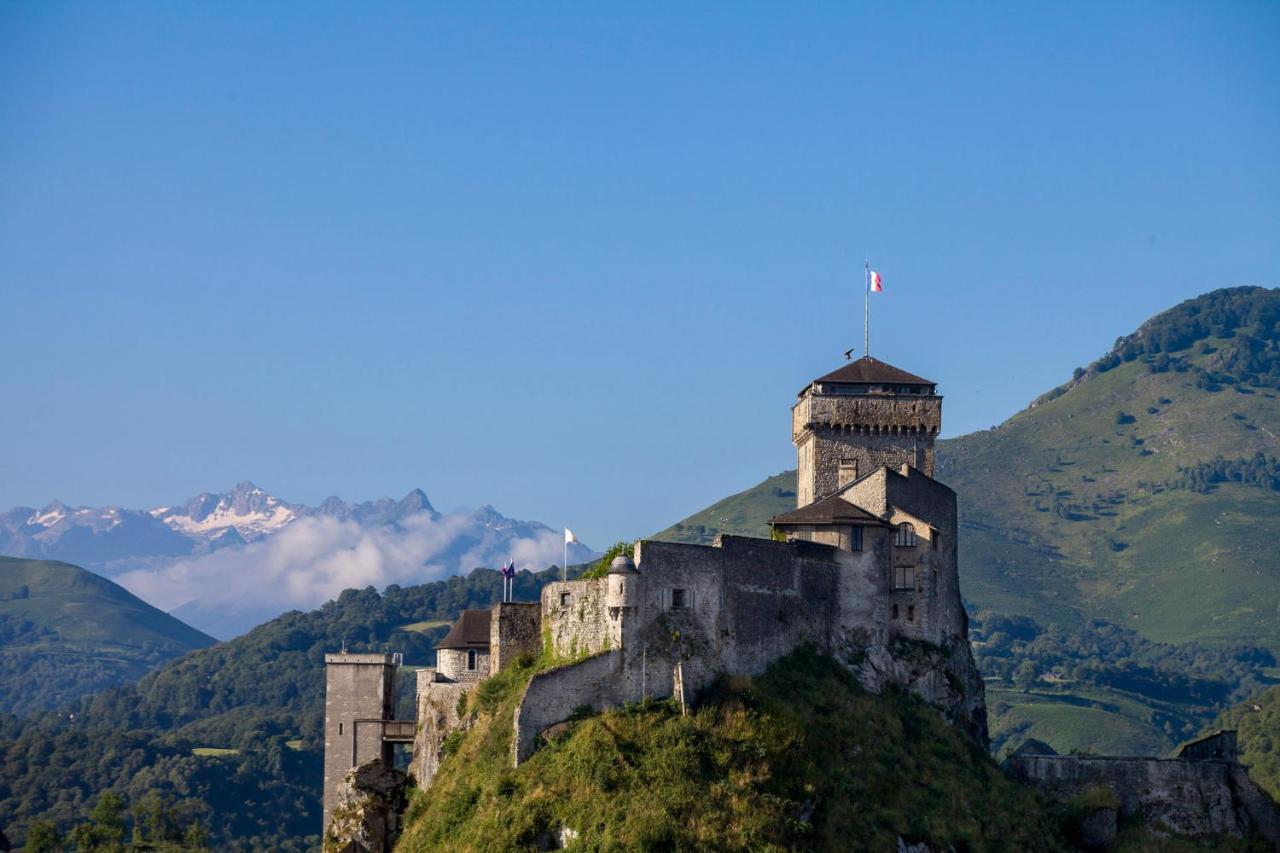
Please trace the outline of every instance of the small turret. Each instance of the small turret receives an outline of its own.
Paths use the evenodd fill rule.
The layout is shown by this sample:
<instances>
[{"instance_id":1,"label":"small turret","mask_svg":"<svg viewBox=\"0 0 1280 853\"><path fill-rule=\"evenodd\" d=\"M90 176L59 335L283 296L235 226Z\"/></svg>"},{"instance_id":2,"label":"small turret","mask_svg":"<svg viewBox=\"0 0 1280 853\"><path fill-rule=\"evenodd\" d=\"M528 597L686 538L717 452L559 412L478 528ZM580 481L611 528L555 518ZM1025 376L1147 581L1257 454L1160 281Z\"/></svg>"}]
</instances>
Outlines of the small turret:
<instances>
[{"instance_id":1,"label":"small turret","mask_svg":"<svg viewBox=\"0 0 1280 853\"><path fill-rule=\"evenodd\" d=\"M611 639L620 647L624 644L626 625L634 615L639 605L641 576L631 558L626 555L619 555L612 561L607 575L606 606L609 614Z\"/></svg>"},{"instance_id":2,"label":"small turret","mask_svg":"<svg viewBox=\"0 0 1280 853\"><path fill-rule=\"evenodd\" d=\"M639 574L631 558L626 555L619 555L612 561L607 574L607 585L606 604L612 614L615 609L635 608L638 604L639 596Z\"/></svg>"}]
</instances>

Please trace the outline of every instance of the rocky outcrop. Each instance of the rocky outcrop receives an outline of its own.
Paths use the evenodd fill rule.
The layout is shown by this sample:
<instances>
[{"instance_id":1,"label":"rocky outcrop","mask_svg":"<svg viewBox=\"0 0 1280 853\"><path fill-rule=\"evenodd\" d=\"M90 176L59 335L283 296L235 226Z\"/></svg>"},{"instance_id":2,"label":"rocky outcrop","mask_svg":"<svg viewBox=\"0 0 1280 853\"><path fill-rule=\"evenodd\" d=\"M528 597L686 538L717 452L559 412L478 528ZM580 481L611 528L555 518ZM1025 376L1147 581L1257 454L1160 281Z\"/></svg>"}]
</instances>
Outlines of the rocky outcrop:
<instances>
[{"instance_id":1,"label":"rocky outcrop","mask_svg":"<svg viewBox=\"0 0 1280 853\"><path fill-rule=\"evenodd\" d=\"M955 642L942 646L915 640L895 639L888 645L873 645L849 657L849 662L863 687L877 694L890 686L907 690L938 708L948 721L972 737L986 749L989 745L984 683L966 642Z\"/></svg>"},{"instance_id":2,"label":"rocky outcrop","mask_svg":"<svg viewBox=\"0 0 1280 853\"><path fill-rule=\"evenodd\" d=\"M338 802L324 836L323 853L390 853L401 828L401 816L405 807L408 776L376 759L350 771L338 790Z\"/></svg>"}]
</instances>

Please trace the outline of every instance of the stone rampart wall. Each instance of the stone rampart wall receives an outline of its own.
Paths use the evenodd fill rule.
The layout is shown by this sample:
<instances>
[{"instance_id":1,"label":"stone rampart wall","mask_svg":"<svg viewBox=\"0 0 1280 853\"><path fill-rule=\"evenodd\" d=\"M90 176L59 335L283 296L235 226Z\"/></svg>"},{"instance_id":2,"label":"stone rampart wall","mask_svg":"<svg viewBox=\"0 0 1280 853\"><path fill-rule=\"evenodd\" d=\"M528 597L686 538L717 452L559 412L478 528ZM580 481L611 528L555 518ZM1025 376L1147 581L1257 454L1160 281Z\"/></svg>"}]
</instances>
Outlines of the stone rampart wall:
<instances>
[{"instance_id":1,"label":"stone rampart wall","mask_svg":"<svg viewBox=\"0 0 1280 853\"><path fill-rule=\"evenodd\" d=\"M527 685L513 719L513 763L517 764L529 757L536 747L537 736L547 728L570 717L576 709L584 705L599 709L618 705L631 700L632 693L621 669L622 655L620 651L609 651L584 660L535 675Z\"/></svg>"},{"instance_id":2,"label":"stone rampart wall","mask_svg":"<svg viewBox=\"0 0 1280 853\"><path fill-rule=\"evenodd\" d=\"M465 694L475 686L475 682L467 683L437 681L435 670L425 669L417 672L417 727L409 773L416 779L419 788L425 788L433 778L443 757L442 747L445 736L452 731L464 729L465 720L458 710Z\"/></svg>"},{"instance_id":3,"label":"stone rampart wall","mask_svg":"<svg viewBox=\"0 0 1280 853\"><path fill-rule=\"evenodd\" d=\"M561 657L572 658L605 650L609 643L610 629L605 602L607 579L597 579L550 583L543 589L541 599L541 629L549 635L553 653Z\"/></svg>"},{"instance_id":4,"label":"stone rampart wall","mask_svg":"<svg viewBox=\"0 0 1280 853\"><path fill-rule=\"evenodd\" d=\"M1161 824L1178 834L1201 838L1218 835L1247 836L1255 833L1280 846L1280 817L1275 804L1249 778L1241 765L1222 761L1189 761L1147 758L1116 758L1057 756L1023 756L1006 760L1005 770L1016 779L1035 785L1053 798L1065 801L1094 788L1107 788L1119 799L1119 817L1138 819L1152 826Z\"/></svg>"}]
</instances>

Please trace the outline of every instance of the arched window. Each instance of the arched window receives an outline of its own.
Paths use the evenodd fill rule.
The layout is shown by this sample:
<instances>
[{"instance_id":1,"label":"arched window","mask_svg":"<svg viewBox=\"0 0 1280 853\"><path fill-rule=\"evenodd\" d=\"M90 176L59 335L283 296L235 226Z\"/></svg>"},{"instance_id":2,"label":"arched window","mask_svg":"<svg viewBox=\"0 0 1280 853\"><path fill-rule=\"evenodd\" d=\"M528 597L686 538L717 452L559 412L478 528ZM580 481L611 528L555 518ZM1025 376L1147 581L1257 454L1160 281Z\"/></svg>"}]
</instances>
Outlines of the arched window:
<instances>
[{"instance_id":1,"label":"arched window","mask_svg":"<svg viewBox=\"0 0 1280 853\"><path fill-rule=\"evenodd\" d=\"M898 525L895 538L895 546L900 547L915 547L916 543L916 534L913 526L907 522L903 522Z\"/></svg>"},{"instance_id":2,"label":"arched window","mask_svg":"<svg viewBox=\"0 0 1280 853\"><path fill-rule=\"evenodd\" d=\"M477 667L477 651L473 649L467 651L467 670L474 671Z\"/></svg>"}]
</instances>

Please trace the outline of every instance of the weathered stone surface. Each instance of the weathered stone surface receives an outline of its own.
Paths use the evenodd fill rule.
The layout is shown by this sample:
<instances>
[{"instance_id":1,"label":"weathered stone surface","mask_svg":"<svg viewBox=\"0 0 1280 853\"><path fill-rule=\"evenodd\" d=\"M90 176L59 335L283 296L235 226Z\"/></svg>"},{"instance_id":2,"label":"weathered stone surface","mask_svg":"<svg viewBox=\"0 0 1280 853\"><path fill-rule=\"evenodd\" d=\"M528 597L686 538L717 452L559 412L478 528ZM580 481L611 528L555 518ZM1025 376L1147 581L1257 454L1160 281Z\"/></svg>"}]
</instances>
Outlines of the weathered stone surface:
<instances>
[{"instance_id":1,"label":"weathered stone surface","mask_svg":"<svg viewBox=\"0 0 1280 853\"><path fill-rule=\"evenodd\" d=\"M384 763L381 759L376 759L349 772L337 789L337 796L331 819L324 836L323 847L325 853L390 853L400 830L400 817L405 809L407 776Z\"/></svg>"},{"instance_id":2,"label":"weathered stone surface","mask_svg":"<svg viewBox=\"0 0 1280 853\"><path fill-rule=\"evenodd\" d=\"M475 684L439 680L435 670L425 669L417 672L417 727L409 771L421 789L427 787L435 775L444 757L443 747L445 738L453 731L466 731L471 722L462 712L465 702L465 695Z\"/></svg>"},{"instance_id":3,"label":"weathered stone surface","mask_svg":"<svg viewBox=\"0 0 1280 853\"><path fill-rule=\"evenodd\" d=\"M878 645L867 648L861 658L853 663L854 672L865 689L878 694L890 686L902 687L938 708L949 721L982 744L989 743L984 682L974 662L967 643L949 642L942 646L900 640L888 646Z\"/></svg>"},{"instance_id":4,"label":"weathered stone surface","mask_svg":"<svg viewBox=\"0 0 1280 853\"><path fill-rule=\"evenodd\" d=\"M1098 808L1086 815L1080 825L1080 841L1083 847L1090 850L1106 849L1115 841L1117 833L1118 814L1116 809L1110 808Z\"/></svg>"},{"instance_id":5,"label":"weathered stone surface","mask_svg":"<svg viewBox=\"0 0 1280 853\"><path fill-rule=\"evenodd\" d=\"M811 387L804 392L792 410L792 438L797 450L797 506L802 507L833 493L843 484L840 472L842 464L863 476L883 465L895 469L906 463L932 476L934 461L934 441L941 427L941 397L934 395L827 395Z\"/></svg>"},{"instance_id":6,"label":"weathered stone surface","mask_svg":"<svg viewBox=\"0 0 1280 853\"><path fill-rule=\"evenodd\" d=\"M541 598L541 614L542 630L549 636L554 654L567 658L593 654L606 650L611 644L611 632L606 608L607 578L598 578L589 580L550 583L544 588Z\"/></svg>"},{"instance_id":7,"label":"weathered stone surface","mask_svg":"<svg viewBox=\"0 0 1280 853\"><path fill-rule=\"evenodd\" d=\"M542 646L540 603L499 602L493 605L490 623L489 675L496 674L522 656L535 656Z\"/></svg>"},{"instance_id":8,"label":"weathered stone surface","mask_svg":"<svg viewBox=\"0 0 1280 853\"><path fill-rule=\"evenodd\" d=\"M383 743L381 726L366 721L393 719L395 704L395 660L391 654L369 654L339 653L326 656L325 729L323 825L327 826L335 804L339 785L353 767L376 758L390 759L390 747Z\"/></svg>"},{"instance_id":9,"label":"weathered stone surface","mask_svg":"<svg viewBox=\"0 0 1280 853\"><path fill-rule=\"evenodd\" d=\"M1096 788L1105 788L1117 797L1119 818L1139 820L1154 828L1162 828L1183 836L1206 838L1227 835L1239 837L1260 836L1280 849L1280 811L1265 793L1252 782L1242 766L1228 761L1189 761L1173 759L1024 755L1007 759L1004 765L1010 776L1036 786L1055 799L1065 802Z\"/></svg>"}]
</instances>

